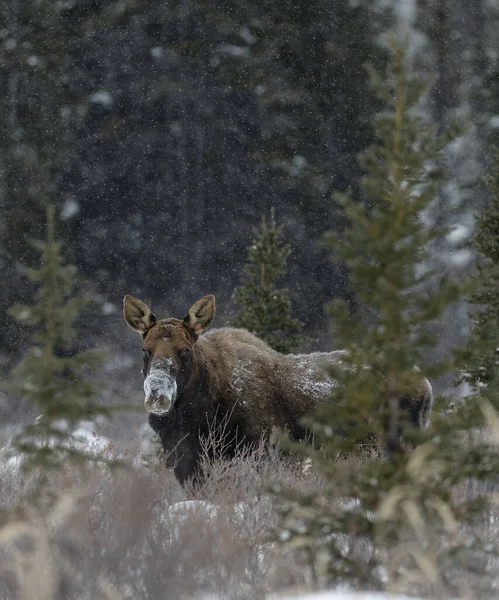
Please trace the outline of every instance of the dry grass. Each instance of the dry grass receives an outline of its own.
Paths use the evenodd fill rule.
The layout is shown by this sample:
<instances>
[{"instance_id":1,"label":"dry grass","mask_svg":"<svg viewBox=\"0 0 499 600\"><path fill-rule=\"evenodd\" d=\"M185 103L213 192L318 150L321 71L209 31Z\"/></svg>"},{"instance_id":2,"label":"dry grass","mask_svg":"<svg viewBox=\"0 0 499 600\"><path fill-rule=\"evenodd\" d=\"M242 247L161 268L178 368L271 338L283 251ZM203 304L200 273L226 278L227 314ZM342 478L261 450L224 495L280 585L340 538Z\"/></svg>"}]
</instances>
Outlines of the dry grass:
<instances>
[{"instance_id":1,"label":"dry grass","mask_svg":"<svg viewBox=\"0 0 499 600\"><path fill-rule=\"evenodd\" d=\"M211 465L209 478L203 488L182 490L171 472L166 471L160 462L138 469L121 469L114 472L99 464L61 470L48 476L48 489L56 499L55 503L44 503L42 498L34 505L26 500L39 487L39 477L35 475L24 476L11 464L0 469L0 509L4 510L0 528L0 600L18 600L100 599L169 599L196 598L210 593L230 600L263 598L269 592L285 587L307 584L307 576L302 564L292 553L284 553L272 540L277 518L274 502L265 493L265 488L274 482L304 488L321 484L320 478L304 471L301 461L284 456L263 444L251 451L242 449L232 461L217 460Z\"/></svg>"},{"instance_id":2,"label":"dry grass","mask_svg":"<svg viewBox=\"0 0 499 600\"><path fill-rule=\"evenodd\" d=\"M362 462L379 459L378 455L366 452L363 457L339 460L333 465L337 478L335 490L331 489L310 463L279 452L274 445L264 442L251 450L241 447L233 460L224 460L217 450L216 431L204 445L205 469L211 473L202 488L181 489L171 471L166 471L159 460L149 460L146 466L113 471L99 462L76 468L69 467L48 475L47 491L52 494L52 503L40 496L35 504L27 499L40 490L40 475L21 475L14 463L0 465L0 600L59 600L194 599L212 596L221 599L240 600L265 598L269 593L291 588L310 589L317 580L317 573L310 570L310 558L302 548L286 549L274 542L279 509L276 498L266 493L269 487L277 485L305 493L315 493L326 502L342 505L349 478ZM401 592L425 591L435 597L447 597L447 589L459 590L458 596L464 598L492 598L485 592L499 571L499 565L490 560L488 567L490 576L486 582L451 557L438 586L428 586L426 580L415 580L413 574L422 570L407 567L415 550L409 537L406 543L390 549L387 562L394 571L407 570L407 582ZM496 543L499 520L499 506L471 532L486 544ZM455 491L464 499L497 493L489 489L469 484ZM368 559L373 550L362 539L358 546L350 545L351 553ZM439 537L435 552L445 552L445 540ZM128 457L139 464L135 450ZM207 459L215 454L214 462ZM464 528L459 534L466 537Z\"/></svg>"}]
</instances>

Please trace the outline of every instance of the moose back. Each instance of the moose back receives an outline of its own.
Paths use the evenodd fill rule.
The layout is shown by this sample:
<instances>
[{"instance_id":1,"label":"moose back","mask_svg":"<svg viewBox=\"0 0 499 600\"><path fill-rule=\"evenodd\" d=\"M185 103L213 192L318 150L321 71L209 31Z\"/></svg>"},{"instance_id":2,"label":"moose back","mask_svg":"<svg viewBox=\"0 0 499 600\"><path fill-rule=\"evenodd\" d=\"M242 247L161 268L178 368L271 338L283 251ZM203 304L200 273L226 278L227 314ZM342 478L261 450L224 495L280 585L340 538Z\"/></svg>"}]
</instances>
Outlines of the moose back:
<instances>
[{"instance_id":1,"label":"moose back","mask_svg":"<svg viewBox=\"0 0 499 600\"><path fill-rule=\"evenodd\" d=\"M224 437L220 442L228 458L239 444L253 444L274 427L288 432L293 438L302 439L307 433L299 420L314 409L320 401L331 401L335 384L327 369L341 363L344 351L295 355L283 355L271 349L265 342L243 329L220 328L202 335L210 327L215 315L215 297L209 294L194 303L183 320L172 318L157 320L147 304L127 294L124 299L124 319L130 327L139 333L143 341L143 365L145 404L151 426L159 434L166 457L167 466L172 467L179 482L183 485L190 477L201 478L200 465L203 437L215 430ZM415 427L425 427L432 404L432 391L428 381L422 377L420 383L410 397L401 398L401 404Z\"/></svg>"}]
</instances>

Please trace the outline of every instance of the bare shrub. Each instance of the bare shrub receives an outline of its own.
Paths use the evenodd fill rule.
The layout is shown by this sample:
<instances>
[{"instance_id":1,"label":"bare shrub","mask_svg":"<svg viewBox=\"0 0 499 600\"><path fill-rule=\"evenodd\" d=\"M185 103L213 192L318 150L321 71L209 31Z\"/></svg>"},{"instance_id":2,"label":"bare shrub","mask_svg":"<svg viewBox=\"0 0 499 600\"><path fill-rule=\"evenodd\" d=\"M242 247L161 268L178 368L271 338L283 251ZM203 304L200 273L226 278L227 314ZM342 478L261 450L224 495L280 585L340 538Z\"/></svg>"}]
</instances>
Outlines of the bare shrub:
<instances>
[{"instance_id":1,"label":"bare shrub","mask_svg":"<svg viewBox=\"0 0 499 600\"><path fill-rule=\"evenodd\" d=\"M1 559L0 580L1 599L15 600L79 598L148 599L191 598L212 592L221 598L242 599L257 599L278 588L306 583L302 567L291 552L283 553L274 541L272 533L277 521L276 508L264 491L275 481L305 487L312 481L318 484L304 469L301 461L279 453L274 447L263 441L253 450L240 448L233 460L222 460L211 453L208 476L202 490L186 492L181 489L172 473L159 462L140 469L111 469L96 462L79 468L69 467L47 475L49 492L57 499L55 504L46 504L40 499L35 507L24 499L37 488L37 476L24 476L12 466L0 470L0 505L5 509L0 536Z\"/></svg>"},{"instance_id":2,"label":"bare shrub","mask_svg":"<svg viewBox=\"0 0 499 600\"><path fill-rule=\"evenodd\" d=\"M47 476L49 491L57 500L50 505L39 499L36 506L24 499L37 491L39 480L36 475L22 476L13 463L0 465L0 600L38 600L89 599L124 600L140 598L145 600L212 597L240 600L264 598L269 593L289 588L304 589L320 586L320 571L313 571L308 547L283 548L276 541L276 532L283 501L266 492L276 486L286 489L298 489L322 501L332 511L356 511L357 504L345 496L348 479L366 461L379 459L368 451L360 458L339 457L330 461L336 483L334 489L327 487L311 462L283 452L264 439L254 449L240 448L232 460L222 459L216 448L217 435L204 440L203 463L207 476L201 488L182 489L171 472L158 461L140 469L110 469L103 464L94 463L79 468L67 467ZM464 597L486 597L481 580L485 568L493 578L498 566L493 557L477 552L476 576L470 575L470 564L461 569L458 557L450 557L440 581L432 589L444 597L450 581L454 590L458 583ZM416 560L412 539L409 534L404 542L387 549L387 563L395 570L406 569L405 586L397 591L433 591L416 576L420 570L411 564ZM474 537L480 536L484 546L493 549L497 535L498 513L493 506L475 526ZM367 567L373 548L352 532L345 532L343 541L338 538L338 549L364 560ZM419 530L419 535L428 537L429 556L418 556L421 565L431 569L431 552L446 553L447 539L426 527ZM455 489L464 511L467 504L482 497L493 498L497 492L485 486L463 485ZM467 529L459 526L455 534L467 538ZM317 546L314 565L320 565L320 550Z\"/></svg>"},{"instance_id":3,"label":"bare shrub","mask_svg":"<svg viewBox=\"0 0 499 600\"><path fill-rule=\"evenodd\" d=\"M4 521L0 528L0 554L1 560L0 579L5 600L16 598L23 600L56 600L73 597L73 590L79 589L82 593L81 598L117 599L121 597L113 589L112 584L100 573L96 573L94 577L87 577L84 569L81 569L82 550L88 540L87 532L79 509L80 497L77 492L62 493L56 502L45 514L29 505L9 515L4 515Z\"/></svg>"},{"instance_id":4,"label":"bare shrub","mask_svg":"<svg viewBox=\"0 0 499 600\"><path fill-rule=\"evenodd\" d=\"M201 498L215 502L236 502L245 501L252 497L261 497L270 486L281 485L299 490L318 491L324 488L324 480L313 467L310 460L305 461L300 457L289 452L283 452L278 443L279 435L262 435L258 443L249 446L244 439L232 439L227 435L231 416L229 412L224 418L214 423L208 423L208 435L201 439L200 468L202 475L201 484L195 480L185 487L186 493L189 497ZM234 454L227 455L227 449L235 446Z\"/></svg>"}]
</instances>

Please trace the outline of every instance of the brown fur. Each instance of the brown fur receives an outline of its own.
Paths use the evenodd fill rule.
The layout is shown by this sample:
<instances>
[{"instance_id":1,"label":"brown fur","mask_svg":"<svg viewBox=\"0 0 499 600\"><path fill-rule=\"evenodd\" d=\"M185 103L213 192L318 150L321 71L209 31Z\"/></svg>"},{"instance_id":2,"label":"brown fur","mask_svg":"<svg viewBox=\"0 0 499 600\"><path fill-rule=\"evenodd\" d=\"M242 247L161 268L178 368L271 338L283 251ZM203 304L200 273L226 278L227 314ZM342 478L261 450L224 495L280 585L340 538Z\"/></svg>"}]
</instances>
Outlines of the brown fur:
<instances>
[{"instance_id":1,"label":"brown fur","mask_svg":"<svg viewBox=\"0 0 499 600\"><path fill-rule=\"evenodd\" d=\"M144 340L145 359L144 376L148 373L152 361L169 358L175 366L178 393L173 406L166 415L150 414L150 424L160 436L169 466L173 466L178 480L183 484L190 476L200 477L199 464L202 437L208 435L212 428L223 430L224 453L229 457L238 443L251 444L257 442L264 433L268 433L275 427L289 432L293 438L302 439L306 432L299 419L313 411L320 401L332 398L334 384L327 373L328 366L340 364L344 352L315 353L304 355L282 355L246 330L229 328L217 329L199 337L211 324L215 313L214 296L206 296L192 306L184 320L168 319L157 321L148 307L135 298L127 296L125 300L124 318L130 326L141 334ZM421 378L421 388L408 398L401 399L400 406L409 413L411 422L419 428L426 425L432 401L431 386L425 378Z\"/></svg>"}]
</instances>

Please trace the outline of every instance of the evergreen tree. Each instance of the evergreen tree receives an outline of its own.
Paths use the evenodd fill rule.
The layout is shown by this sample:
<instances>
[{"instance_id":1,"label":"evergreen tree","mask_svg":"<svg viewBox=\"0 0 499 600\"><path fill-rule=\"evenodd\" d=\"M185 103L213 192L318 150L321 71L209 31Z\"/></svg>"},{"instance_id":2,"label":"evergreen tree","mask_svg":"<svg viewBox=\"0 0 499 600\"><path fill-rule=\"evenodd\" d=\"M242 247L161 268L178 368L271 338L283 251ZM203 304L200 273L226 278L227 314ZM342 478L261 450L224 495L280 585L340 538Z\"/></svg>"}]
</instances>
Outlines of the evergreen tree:
<instances>
[{"instance_id":1,"label":"evergreen tree","mask_svg":"<svg viewBox=\"0 0 499 600\"><path fill-rule=\"evenodd\" d=\"M344 279L341 272L328 279L319 276L328 266L327 252L316 242L325 225L334 228L334 215L326 199L331 185L356 186L360 174L353 157L372 140L373 97L367 88L362 67L364 60L383 61L385 56L376 40L385 12L366 0L353 3L348 0L245 1L154 3L138 0L122 10L109 10L105 4L77 5L71 11L97 13L91 23L85 22L85 34L68 47L68 87L78 106L69 116L71 150L60 175L62 195L74 199L81 209L69 222L74 260L80 269L98 282L100 291L113 293L117 282L124 294L131 287L172 304L187 302L190 287L201 284L221 297L236 286L246 255L244 240L258 217L273 206L289 225L288 233L293 252L292 276L298 273L309 292L307 298L295 299L301 319L322 309L322 297L342 294ZM162 242L166 229L176 230L175 257ZM140 266L145 252L149 255L150 268L163 274L153 279ZM177 281L175 298L165 298L164 279ZM124 236L132 242L121 247L109 241L108 231L114 239ZM169 131L170 144L164 144L164 131ZM217 244L208 243L212 234L219 240ZM130 201L141 208L130 212Z\"/></svg>"},{"instance_id":2,"label":"evergreen tree","mask_svg":"<svg viewBox=\"0 0 499 600\"><path fill-rule=\"evenodd\" d=\"M292 274L303 282L307 295L296 299L295 311L308 327L317 327L316 332L323 335L323 329L314 316L323 309L323 297L344 296L345 273L339 264L332 267L327 252L318 241L325 228L341 229L328 199L332 189L358 189L361 171L354 157L370 144L373 138L372 119L380 104L366 81L363 65L367 61L381 69L386 64L387 52L379 42L379 36L393 21L393 14L387 3L341 0L280 0L272 2L261 0L249 3L244 0L231 0L232 11L227 11L238 25L236 31L248 31L253 38L244 57L239 59L227 55L219 67L226 70L231 85L258 92L258 104L263 110L262 133L255 154L272 177L272 202L287 225L287 232L293 252ZM321 276L326 271L331 273L330 278Z\"/></svg>"},{"instance_id":3,"label":"evergreen tree","mask_svg":"<svg viewBox=\"0 0 499 600\"><path fill-rule=\"evenodd\" d=\"M15 439L14 446L24 457L24 467L55 467L66 462L68 457L78 458L83 455L72 447L69 437L73 427L81 420L91 420L100 415L109 416L110 409L93 401L97 388L90 375L103 357L96 350L75 351L74 343L76 334L75 321L89 300L78 285L78 277L75 267L66 263L61 254L61 244L54 239L54 206L48 206L46 210L47 224L46 241L33 241L33 245L40 254L40 266L36 268L25 268L24 272L27 278L38 286L32 305L15 305L10 311L11 315L22 324L36 328L32 336L32 344L21 363L14 368L10 388L32 403L42 414L34 423L27 425Z\"/></svg>"},{"instance_id":4,"label":"evergreen tree","mask_svg":"<svg viewBox=\"0 0 499 600\"><path fill-rule=\"evenodd\" d=\"M334 402L323 404L309 423L322 450L312 452L328 484L325 492L306 496L291 492L283 494L290 501L284 507L280 539L306 550L317 579L337 584L344 581L359 587L398 589L440 596L459 594L460 585L482 585L488 555L494 548L475 527L484 520L483 499L458 492L457 484L474 479L486 479L499 470L496 448L484 440L471 449L464 441L467 433L484 422L484 414L492 414L484 404L471 403L443 412L434 411L430 430L404 430L405 439L420 443L415 447L397 444L398 431L405 423L397 401L418 383L417 365L430 379L449 370L452 360L431 364L430 352L436 341L432 326L448 305L459 297L459 286L433 272L426 260L428 247L442 232L425 224L423 215L435 198L442 172L437 161L448 142L459 132L455 129L438 136L415 109L428 87L428 82L406 71L404 48L392 41L392 61L385 80L371 70L371 83L388 108L375 121L378 140L360 159L367 174L362 183L364 202L355 204L348 194L335 197L350 223L341 240L332 235L327 238L337 260L345 261L350 271L350 284L360 309L353 315L344 304L331 307L339 340L348 351L343 369L335 369L333 375L338 381ZM355 453L358 443L374 430L382 451L389 453L386 460L370 460L365 455L354 462L334 460L339 455Z\"/></svg>"},{"instance_id":5,"label":"evergreen tree","mask_svg":"<svg viewBox=\"0 0 499 600\"><path fill-rule=\"evenodd\" d=\"M463 23L462 34L465 44L463 44L466 50L464 63L462 69L466 74L466 88L472 118L482 147L481 166L483 165L483 155L487 156L493 146L497 144L499 132L497 118L499 111L499 45L497 35L497 30L499 23L499 5L482 0L471 0L467 2L461 1L460 14Z\"/></svg>"},{"instance_id":6,"label":"evergreen tree","mask_svg":"<svg viewBox=\"0 0 499 600\"><path fill-rule=\"evenodd\" d=\"M28 240L43 236L44 205L50 198L57 201L58 192L56 184L60 166L67 149L67 115L71 110L71 98L68 92L66 66L68 45L75 42L82 27L81 19L72 29L69 24L71 8L68 4L42 0L38 2L4 2L0 14L0 148L0 276L11 284L0 288L0 310L5 314L17 297L30 293L20 265L32 265L37 255ZM17 354L26 340L10 317L6 315L0 333L0 351Z\"/></svg>"},{"instance_id":7,"label":"evergreen tree","mask_svg":"<svg viewBox=\"0 0 499 600\"><path fill-rule=\"evenodd\" d=\"M499 288L499 152L496 151L492 161L487 182L489 197L488 206L476 220L476 232L472 244L480 257L472 283L473 290L468 299L474 310L471 314L472 328L470 339L463 360L466 367L462 380L476 390L483 386L497 387L499 380L499 298L497 292Z\"/></svg>"},{"instance_id":8,"label":"evergreen tree","mask_svg":"<svg viewBox=\"0 0 499 600\"><path fill-rule=\"evenodd\" d=\"M0 14L0 216L0 275L13 283L0 289L0 310L4 310L26 292L19 265L33 265L34 256L27 240L43 222L43 201L65 204L68 235L66 247L69 259L98 284L100 293L127 292L130 287L179 306L196 281L222 297L235 287L246 255L244 240L258 216L275 206L288 225L289 241L293 251L292 277L299 273L308 296L296 300L296 313L312 324L325 296L342 294L344 278L341 270L328 279L320 276L328 266L327 252L316 242L325 227L335 228L334 214L326 199L332 186L357 187L360 172L353 157L372 140L371 118L376 105L366 85L362 65L366 59L383 65L385 56L376 40L387 11L368 1L331 0L191 2L153 3L142 0L110 6L107 2L23 2L8 0ZM12 354L24 344L10 318L0 331L0 353ZM175 230L175 257L163 242L166 229ZM177 281L175 297L165 298L164 279ZM149 270L141 269L143 253L149 254ZM150 271L160 272L162 277L150 278ZM115 242L123 237L131 242L124 245ZM165 130L169 132L169 144L164 143ZM219 243L209 243L212 233Z\"/></svg>"},{"instance_id":9,"label":"evergreen tree","mask_svg":"<svg viewBox=\"0 0 499 600\"><path fill-rule=\"evenodd\" d=\"M459 43L459 31L457 27L457 9L456 0L419 0L418 5L418 18L416 24L427 36L427 40L419 60L431 71L438 73L438 78L430 91L431 107L436 123L440 129L444 128L450 117L450 112L458 106L460 101L459 90L461 71L458 67L459 61L462 60Z\"/></svg>"},{"instance_id":10,"label":"evergreen tree","mask_svg":"<svg viewBox=\"0 0 499 600\"><path fill-rule=\"evenodd\" d=\"M255 231L255 239L248 249L248 261L244 270L246 277L240 286L234 291L233 300L240 307L239 312L232 322L233 326L245 328L267 342L271 347L280 352L287 353L296 350L299 344L299 335L302 325L298 320L291 317L291 299L289 289L276 289L276 281L286 273L286 264L290 251L289 246L282 241L283 226L276 226L274 210L272 210L269 224L263 216L260 229Z\"/></svg>"},{"instance_id":11,"label":"evergreen tree","mask_svg":"<svg viewBox=\"0 0 499 600\"><path fill-rule=\"evenodd\" d=\"M469 48L464 31L465 27L460 20L463 9L459 0L421 0L418 4L416 26L425 36L425 40L415 52L415 64L424 71L435 73L435 81L425 102L425 108L431 113L439 131L443 131L455 118L456 114L465 115L470 125L466 131L467 138L447 151L444 163L448 172L446 185L440 187L437 197L425 215L426 219L450 228L459 227L463 236L442 236L433 244L431 261L439 263L440 270L462 280L468 276L473 255L468 248L475 210L483 205L483 188L480 184L483 165L482 152L477 127L477 113L469 109L470 104L463 91L469 87L463 83L468 82L464 56L468 54ZM461 333L467 322L466 312L461 303L448 308L446 316L452 327L441 332L441 353L447 352L461 337ZM474 80L473 76L468 74L469 80Z\"/></svg>"}]
</instances>

